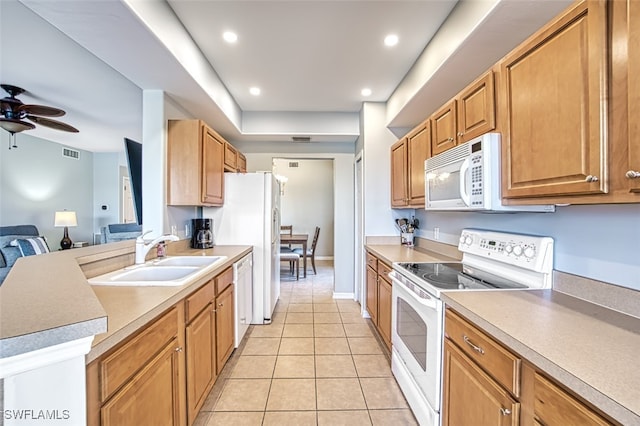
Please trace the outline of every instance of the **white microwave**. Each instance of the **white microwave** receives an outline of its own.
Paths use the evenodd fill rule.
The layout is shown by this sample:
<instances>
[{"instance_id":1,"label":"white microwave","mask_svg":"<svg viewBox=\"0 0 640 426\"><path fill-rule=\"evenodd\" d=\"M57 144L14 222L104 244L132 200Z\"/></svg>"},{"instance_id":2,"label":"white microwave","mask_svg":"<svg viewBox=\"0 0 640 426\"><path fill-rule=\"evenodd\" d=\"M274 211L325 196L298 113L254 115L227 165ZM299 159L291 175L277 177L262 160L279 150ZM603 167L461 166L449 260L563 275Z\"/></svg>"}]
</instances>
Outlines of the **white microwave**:
<instances>
[{"instance_id":1,"label":"white microwave","mask_svg":"<svg viewBox=\"0 0 640 426\"><path fill-rule=\"evenodd\" d=\"M503 205L501 199L501 164L500 133L488 133L425 160L425 210L505 212L527 211L532 212L555 212L555 205L530 205L508 206Z\"/></svg>"}]
</instances>

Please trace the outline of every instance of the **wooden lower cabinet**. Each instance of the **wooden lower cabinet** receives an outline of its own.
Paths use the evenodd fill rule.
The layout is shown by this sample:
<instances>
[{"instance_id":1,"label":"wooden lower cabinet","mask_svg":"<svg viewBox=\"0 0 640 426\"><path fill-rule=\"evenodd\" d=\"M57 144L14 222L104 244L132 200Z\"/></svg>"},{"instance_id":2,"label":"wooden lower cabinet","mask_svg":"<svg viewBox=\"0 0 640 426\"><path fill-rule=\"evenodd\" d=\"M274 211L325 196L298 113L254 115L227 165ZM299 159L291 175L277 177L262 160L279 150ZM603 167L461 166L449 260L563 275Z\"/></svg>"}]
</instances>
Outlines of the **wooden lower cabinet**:
<instances>
[{"instance_id":1,"label":"wooden lower cabinet","mask_svg":"<svg viewBox=\"0 0 640 426\"><path fill-rule=\"evenodd\" d=\"M233 296L234 292L233 285L229 285L221 294L216 297L216 351L218 370L218 375L230 356L234 348L234 303Z\"/></svg>"},{"instance_id":2,"label":"wooden lower cabinet","mask_svg":"<svg viewBox=\"0 0 640 426\"><path fill-rule=\"evenodd\" d=\"M178 388L179 388L178 359L179 354L177 338L174 338L163 350L104 405L101 410L101 424L105 426L137 426L146 424L160 426L165 425L170 426L184 424L181 418Z\"/></svg>"},{"instance_id":3,"label":"wooden lower cabinet","mask_svg":"<svg viewBox=\"0 0 640 426\"><path fill-rule=\"evenodd\" d=\"M391 319L392 297L392 284L388 276L391 271L391 267L370 253L366 253L367 260L366 293L366 308L383 341L390 350L391 348Z\"/></svg>"},{"instance_id":4,"label":"wooden lower cabinet","mask_svg":"<svg viewBox=\"0 0 640 426\"><path fill-rule=\"evenodd\" d=\"M153 320L137 333L87 365L87 426L116 426L163 425L182 426L194 424L196 417L218 376L234 349L234 289L232 283L232 267L216 276Z\"/></svg>"},{"instance_id":5,"label":"wooden lower cabinet","mask_svg":"<svg viewBox=\"0 0 640 426\"><path fill-rule=\"evenodd\" d=\"M503 346L474 325L447 307L445 314L445 332L443 369L442 426L493 426L497 425L544 426L566 426L570 425L591 426L616 425L560 386L527 361Z\"/></svg>"},{"instance_id":6,"label":"wooden lower cabinet","mask_svg":"<svg viewBox=\"0 0 640 426\"><path fill-rule=\"evenodd\" d=\"M470 359L449 340L445 340L444 353L442 424L450 426L473 425L489 425L514 426L519 425L520 404L504 389Z\"/></svg>"},{"instance_id":7,"label":"wooden lower cabinet","mask_svg":"<svg viewBox=\"0 0 640 426\"><path fill-rule=\"evenodd\" d=\"M216 316L214 310L213 301L186 326L186 361L187 383L187 409L188 425L193 423L217 377L217 369L215 352L216 346L215 336L216 330Z\"/></svg>"}]
</instances>

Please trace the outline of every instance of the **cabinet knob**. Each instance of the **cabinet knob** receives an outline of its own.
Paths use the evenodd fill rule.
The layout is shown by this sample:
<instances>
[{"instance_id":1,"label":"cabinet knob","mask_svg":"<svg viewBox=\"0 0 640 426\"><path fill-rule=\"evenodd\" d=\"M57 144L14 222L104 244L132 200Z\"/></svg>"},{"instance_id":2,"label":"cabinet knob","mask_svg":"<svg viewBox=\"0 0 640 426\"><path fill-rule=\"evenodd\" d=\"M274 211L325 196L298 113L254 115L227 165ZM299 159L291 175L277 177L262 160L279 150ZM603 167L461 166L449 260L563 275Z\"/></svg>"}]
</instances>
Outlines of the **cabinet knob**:
<instances>
[{"instance_id":1,"label":"cabinet knob","mask_svg":"<svg viewBox=\"0 0 640 426\"><path fill-rule=\"evenodd\" d=\"M588 175L585 179L586 182L598 182L599 180L598 176Z\"/></svg>"},{"instance_id":2,"label":"cabinet knob","mask_svg":"<svg viewBox=\"0 0 640 426\"><path fill-rule=\"evenodd\" d=\"M632 170L630 170L626 172L625 176L629 179L636 179L640 178L640 172Z\"/></svg>"},{"instance_id":3,"label":"cabinet knob","mask_svg":"<svg viewBox=\"0 0 640 426\"><path fill-rule=\"evenodd\" d=\"M503 416L507 416L511 415L511 410L507 409L501 407L500 410L500 411Z\"/></svg>"},{"instance_id":4,"label":"cabinet knob","mask_svg":"<svg viewBox=\"0 0 640 426\"><path fill-rule=\"evenodd\" d=\"M218 305L219 307L223 307L225 305L223 303L219 303Z\"/></svg>"},{"instance_id":5,"label":"cabinet knob","mask_svg":"<svg viewBox=\"0 0 640 426\"><path fill-rule=\"evenodd\" d=\"M177 347L176 349L175 347L175 352L182 352L183 350L183 348L181 347Z\"/></svg>"},{"instance_id":6,"label":"cabinet knob","mask_svg":"<svg viewBox=\"0 0 640 426\"><path fill-rule=\"evenodd\" d=\"M461 137L465 134L462 132L458 132L457 135L459 137Z\"/></svg>"},{"instance_id":7,"label":"cabinet knob","mask_svg":"<svg viewBox=\"0 0 640 426\"><path fill-rule=\"evenodd\" d=\"M454 140L454 138L453 137L449 137L447 140L450 142L453 142Z\"/></svg>"}]
</instances>

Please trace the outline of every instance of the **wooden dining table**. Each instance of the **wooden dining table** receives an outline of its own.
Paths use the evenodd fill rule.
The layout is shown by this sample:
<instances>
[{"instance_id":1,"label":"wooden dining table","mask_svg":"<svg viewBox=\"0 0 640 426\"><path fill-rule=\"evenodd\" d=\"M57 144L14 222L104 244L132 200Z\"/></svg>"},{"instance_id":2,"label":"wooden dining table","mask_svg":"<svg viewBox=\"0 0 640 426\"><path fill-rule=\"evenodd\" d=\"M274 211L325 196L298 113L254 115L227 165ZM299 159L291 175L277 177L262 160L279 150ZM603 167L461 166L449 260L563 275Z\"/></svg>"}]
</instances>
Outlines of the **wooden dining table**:
<instances>
[{"instance_id":1,"label":"wooden dining table","mask_svg":"<svg viewBox=\"0 0 640 426\"><path fill-rule=\"evenodd\" d=\"M290 235L286 234L281 234L280 237L281 246L288 245L302 245L303 269L303 277L306 278L307 274L307 250L308 234L294 234Z\"/></svg>"}]
</instances>

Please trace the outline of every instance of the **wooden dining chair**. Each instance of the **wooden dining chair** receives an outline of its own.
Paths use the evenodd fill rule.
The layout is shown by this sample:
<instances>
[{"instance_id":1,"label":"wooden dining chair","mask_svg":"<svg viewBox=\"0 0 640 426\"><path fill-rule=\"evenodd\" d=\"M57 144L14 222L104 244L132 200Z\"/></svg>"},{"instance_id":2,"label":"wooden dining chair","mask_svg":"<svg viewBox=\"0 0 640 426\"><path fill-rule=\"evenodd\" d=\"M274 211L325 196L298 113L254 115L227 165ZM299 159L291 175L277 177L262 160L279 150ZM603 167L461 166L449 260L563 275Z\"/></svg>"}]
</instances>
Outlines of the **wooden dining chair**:
<instances>
[{"instance_id":1,"label":"wooden dining chair","mask_svg":"<svg viewBox=\"0 0 640 426\"><path fill-rule=\"evenodd\" d=\"M283 234L291 236L293 227L292 225L281 225L280 228L280 232L281 236ZM288 245L284 247L281 244L281 252L290 252L291 250L291 246L289 243ZM285 250L282 249L284 248Z\"/></svg>"},{"instance_id":2,"label":"wooden dining chair","mask_svg":"<svg viewBox=\"0 0 640 426\"><path fill-rule=\"evenodd\" d=\"M314 274L318 275L317 274L315 262L315 253L320 231L320 227L316 227L315 230L312 242L311 247L307 249L306 256L311 259L311 263L313 270ZM301 248L297 248L292 251L303 257L303 251Z\"/></svg>"},{"instance_id":3,"label":"wooden dining chair","mask_svg":"<svg viewBox=\"0 0 640 426\"><path fill-rule=\"evenodd\" d=\"M299 267L300 255L296 253L290 252L280 252L280 261L285 261L289 262L289 266L290 272L293 276L295 270L296 280L299 280Z\"/></svg>"}]
</instances>

